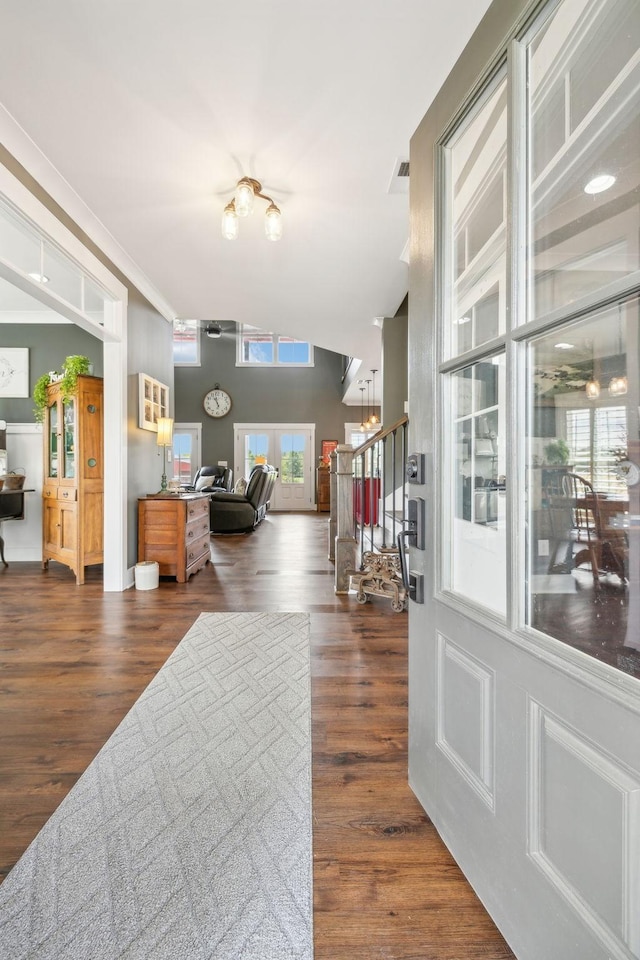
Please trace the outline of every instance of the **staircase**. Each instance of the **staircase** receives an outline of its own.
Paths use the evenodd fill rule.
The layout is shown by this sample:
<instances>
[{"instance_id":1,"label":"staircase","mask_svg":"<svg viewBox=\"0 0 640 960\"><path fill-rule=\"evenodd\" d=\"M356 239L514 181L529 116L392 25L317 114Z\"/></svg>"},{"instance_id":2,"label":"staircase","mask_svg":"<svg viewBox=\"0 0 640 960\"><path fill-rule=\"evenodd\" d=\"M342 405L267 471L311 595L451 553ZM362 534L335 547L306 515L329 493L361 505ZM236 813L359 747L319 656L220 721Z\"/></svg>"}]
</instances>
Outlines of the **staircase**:
<instances>
[{"instance_id":1,"label":"staircase","mask_svg":"<svg viewBox=\"0 0 640 960\"><path fill-rule=\"evenodd\" d=\"M364 602L372 595L390 597L394 611L403 609L406 593L400 574L397 539L405 521L406 485L405 468L408 418L404 416L387 428L382 429L358 448L342 445L332 454L330 475L331 507L329 526L329 558L335 562L335 593L344 594L355 588L358 602Z\"/></svg>"}]
</instances>

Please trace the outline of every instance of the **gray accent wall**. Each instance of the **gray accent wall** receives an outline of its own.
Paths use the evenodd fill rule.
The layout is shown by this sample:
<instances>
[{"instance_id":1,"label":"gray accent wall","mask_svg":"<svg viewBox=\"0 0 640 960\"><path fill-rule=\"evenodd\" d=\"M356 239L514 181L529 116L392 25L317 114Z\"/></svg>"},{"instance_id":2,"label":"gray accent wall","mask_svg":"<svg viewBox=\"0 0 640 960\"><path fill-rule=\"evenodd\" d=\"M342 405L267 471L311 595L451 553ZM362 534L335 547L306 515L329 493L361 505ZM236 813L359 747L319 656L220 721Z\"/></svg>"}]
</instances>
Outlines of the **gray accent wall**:
<instances>
[{"instance_id":1,"label":"gray accent wall","mask_svg":"<svg viewBox=\"0 0 640 960\"><path fill-rule=\"evenodd\" d=\"M235 337L227 333L217 341L201 335L201 367L175 367L175 418L177 422L200 422L202 426L202 463L213 464L225 459L232 466L234 458L234 423L316 423L316 457L320 456L320 443L324 439L344 440L344 423L353 419L353 409L342 402L343 355L316 348L314 352L315 367L277 367L259 368L237 367ZM230 413L219 421L210 417L203 410L203 397L217 383L230 394L233 403Z\"/></svg>"},{"instance_id":2,"label":"gray accent wall","mask_svg":"<svg viewBox=\"0 0 640 960\"><path fill-rule=\"evenodd\" d=\"M72 324L46 323L0 323L0 347L25 347L29 349L29 398L0 398L0 418L12 423L29 423L35 421L32 395L34 385L41 375L53 370L61 371L64 359L70 355L85 355L94 363L94 376L102 376L103 366L103 349L102 342L81 329Z\"/></svg>"},{"instance_id":3,"label":"gray accent wall","mask_svg":"<svg viewBox=\"0 0 640 960\"><path fill-rule=\"evenodd\" d=\"M382 423L388 426L400 419L405 414L405 403L408 399L408 296L393 318L385 317L383 321L382 334Z\"/></svg>"}]
</instances>

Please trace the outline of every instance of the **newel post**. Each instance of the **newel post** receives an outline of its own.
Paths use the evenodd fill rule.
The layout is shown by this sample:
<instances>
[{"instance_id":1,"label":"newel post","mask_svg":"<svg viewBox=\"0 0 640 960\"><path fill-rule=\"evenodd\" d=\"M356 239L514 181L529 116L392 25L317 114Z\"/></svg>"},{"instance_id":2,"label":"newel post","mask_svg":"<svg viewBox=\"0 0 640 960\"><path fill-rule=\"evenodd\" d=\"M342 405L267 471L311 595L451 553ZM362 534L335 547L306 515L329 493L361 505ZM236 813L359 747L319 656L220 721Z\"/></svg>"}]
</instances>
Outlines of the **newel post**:
<instances>
[{"instance_id":1,"label":"newel post","mask_svg":"<svg viewBox=\"0 0 640 960\"><path fill-rule=\"evenodd\" d=\"M355 572L357 545L355 534L353 494L353 448L345 443L337 446L336 489L335 505L336 515L335 558L335 594L348 594L351 573ZM331 509L333 514L334 507L333 502Z\"/></svg>"},{"instance_id":2,"label":"newel post","mask_svg":"<svg viewBox=\"0 0 640 960\"><path fill-rule=\"evenodd\" d=\"M337 455L334 449L330 455L330 470L329 474L330 492L330 515L328 525L328 558L331 562L335 562L335 541L337 530L337 484L336 480L337 474Z\"/></svg>"}]
</instances>

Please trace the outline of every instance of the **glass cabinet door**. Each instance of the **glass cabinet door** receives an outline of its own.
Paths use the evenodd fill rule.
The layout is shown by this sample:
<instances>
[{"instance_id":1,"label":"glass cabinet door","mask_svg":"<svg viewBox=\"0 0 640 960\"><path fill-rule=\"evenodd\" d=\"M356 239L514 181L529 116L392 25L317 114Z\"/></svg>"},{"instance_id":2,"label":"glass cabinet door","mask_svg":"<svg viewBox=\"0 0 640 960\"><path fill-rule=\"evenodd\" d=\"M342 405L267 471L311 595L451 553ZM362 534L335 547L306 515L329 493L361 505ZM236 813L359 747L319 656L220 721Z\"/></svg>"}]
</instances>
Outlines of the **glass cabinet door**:
<instances>
[{"instance_id":1,"label":"glass cabinet door","mask_svg":"<svg viewBox=\"0 0 640 960\"><path fill-rule=\"evenodd\" d=\"M56 478L59 476L58 471L58 410L57 403L54 402L48 409L48 464L47 475L52 478Z\"/></svg>"},{"instance_id":2,"label":"glass cabinet door","mask_svg":"<svg viewBox=\"0 0 640 960\"><path fill-rule=\"evenodd\" d=\"M74 399L63 401L62 408L63 412L64 434L64 471L63 476L66 478L75 478L75 435L76 405Z\"/></svg>"}]
</instances>

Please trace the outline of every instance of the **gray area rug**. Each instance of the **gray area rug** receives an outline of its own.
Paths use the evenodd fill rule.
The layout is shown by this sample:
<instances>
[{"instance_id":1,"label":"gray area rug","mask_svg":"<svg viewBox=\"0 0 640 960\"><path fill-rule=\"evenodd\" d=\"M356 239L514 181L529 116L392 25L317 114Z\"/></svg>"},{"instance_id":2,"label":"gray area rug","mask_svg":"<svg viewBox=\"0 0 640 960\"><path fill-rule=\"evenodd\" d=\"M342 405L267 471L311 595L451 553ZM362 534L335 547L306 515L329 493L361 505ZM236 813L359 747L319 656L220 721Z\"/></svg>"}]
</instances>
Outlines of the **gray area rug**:
<instances>
[{"instance_id":1,"label":"gray area rug","mask_svg":"<svg viewBox=\"0 0 640 960\"><path fill-rule=\"evenodd\" d=\"M167 960L308 960L312 957L312 908L309 625L307 614L203 613L0 887L0 956L5 960L109 960L113 958Z\"/></svg>"}]
</instances>

